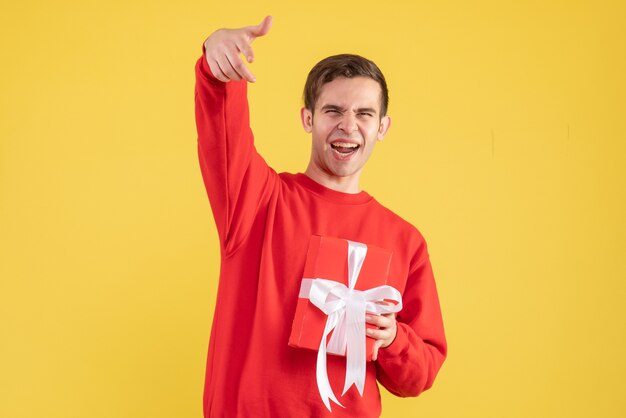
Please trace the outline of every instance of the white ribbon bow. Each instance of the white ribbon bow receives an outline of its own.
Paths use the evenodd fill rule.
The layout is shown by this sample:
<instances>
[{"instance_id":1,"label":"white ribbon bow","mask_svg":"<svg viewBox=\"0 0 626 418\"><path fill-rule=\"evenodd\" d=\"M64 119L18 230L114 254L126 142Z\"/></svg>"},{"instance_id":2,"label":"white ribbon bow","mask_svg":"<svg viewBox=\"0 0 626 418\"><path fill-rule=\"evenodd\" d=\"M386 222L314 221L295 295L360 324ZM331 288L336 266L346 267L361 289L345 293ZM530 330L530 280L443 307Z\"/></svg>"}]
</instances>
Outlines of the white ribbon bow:
<instances>
[{"instance_id":1,"label":"white ribbon bow","mask_svg":"<svg viewBox=\"0 0 626 418\"><path fill-rule=\"evenodd\" d=\"M318 353L317 360L316 376L319 392L326 407L331 413L330 400L343 407L334 394L328 380L326 358L327 352L346 356L346 377L342 397L353 383L362 397L366 373L366 348L365 317L366 313L379 314L397 312L402 309L401 292L390 286L384 285L363 291L354 290L368 247L361 243L348 241L348 287L339 282L318 278L303 278L299 297L308 299L328 316ZM384 299L396 301L397 305L389 305L383 302ZM333 331L330 341L326 344L327 336Z\"/></svg>"}]
</instances>

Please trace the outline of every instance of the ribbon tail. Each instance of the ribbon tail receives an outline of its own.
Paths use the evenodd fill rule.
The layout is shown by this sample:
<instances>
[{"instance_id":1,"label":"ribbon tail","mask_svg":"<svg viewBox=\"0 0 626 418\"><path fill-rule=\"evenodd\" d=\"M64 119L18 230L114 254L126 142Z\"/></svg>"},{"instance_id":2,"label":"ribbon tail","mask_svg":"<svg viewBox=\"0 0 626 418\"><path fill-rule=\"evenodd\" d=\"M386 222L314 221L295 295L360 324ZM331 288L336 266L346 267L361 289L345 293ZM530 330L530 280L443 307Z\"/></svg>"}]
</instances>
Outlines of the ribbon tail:
<instances>
[{"instance_id":1,"label":"ribbon tail","mask_svg":"<svg viewBox=\"0 0 626 418\"><path fill-rule=\"evenodd\" d=\"M365 321L366 303L363 297L359 294L355 294L347 303L346 312L346 332L347 336L346 363L346 376L342 395L346 393L354 383L360 395L363 395L366 373L366 342Z\"/></svg>"},{"instance_id":2,"label":"ribbon tail","mask_svg":"<svg viewBox=\"0 0 626 418\"><path fill-rule=\"evenodd\" d=\"M345 355L346 351L346 335L347 337L346 328L346 315L345 310L335 312L337 316L336 325L333 330L327 345L327 352L339 355Z\"/></svg>"},{"instance_id":3,"label":"ribbon tail","mask_svg":"<svg viewBox=\"0 0 626 418\"><path fill-rule=\"evenodd\" d=\"M319 392L323 402L327 409L331 412L330 400L342 407L344 407L337 399L331 388L328 378L327 371L326 340L331 330L336 326L337 318L337 314L333 313L328 318L318 352L317 358L316 377Z\"/></svg>"}]
</instances>

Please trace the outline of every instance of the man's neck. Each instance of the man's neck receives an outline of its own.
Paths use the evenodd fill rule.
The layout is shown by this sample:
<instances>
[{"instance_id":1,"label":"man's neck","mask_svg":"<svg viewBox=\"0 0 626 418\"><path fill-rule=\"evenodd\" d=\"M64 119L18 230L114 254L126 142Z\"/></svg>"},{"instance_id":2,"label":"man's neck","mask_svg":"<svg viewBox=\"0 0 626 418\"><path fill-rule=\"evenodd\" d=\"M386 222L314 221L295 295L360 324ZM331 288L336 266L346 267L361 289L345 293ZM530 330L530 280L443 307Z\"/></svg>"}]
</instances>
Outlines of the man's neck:
<instances>
[{"instance_id":1,"label":"man's neck","mask_svg":"<svg viewBox=\"0 0 626 418\"><path fill-rule=\"evenodd\" d=\"M361 190L359 186L360 170L352 175L343 177L330 175L312 164L309 164L304 174L319 184L336 191L353 194L361 192Z\"/></svg>"}]
</instances>

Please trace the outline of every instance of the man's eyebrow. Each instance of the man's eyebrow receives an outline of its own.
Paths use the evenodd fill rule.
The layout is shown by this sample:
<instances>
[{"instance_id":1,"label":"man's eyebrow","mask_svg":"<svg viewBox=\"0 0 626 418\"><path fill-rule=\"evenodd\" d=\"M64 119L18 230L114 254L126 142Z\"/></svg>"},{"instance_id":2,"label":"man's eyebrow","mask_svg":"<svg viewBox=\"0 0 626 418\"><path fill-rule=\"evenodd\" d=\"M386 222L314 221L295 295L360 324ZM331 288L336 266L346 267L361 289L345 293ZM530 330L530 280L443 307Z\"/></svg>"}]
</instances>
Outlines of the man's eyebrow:
<instances>
[{"instance_id":1,"label":"man's eyebrow","mask_svg":"<svg viewBox=\"0 0 626 418\"><path fill-rule=\"evenodd\" d=\"M367 108L360 108L356 109L356 112L359 113L371 113L376 114L377 112L377 110L373 108L365 107Z\"/></svg>"},{"instance_id":2,"label":"man's eyebrow","mask_svg":"<svg viewBox=\"0 0 626 418\"><path fill-rule=\"evenodd\" d=\"M331 104L326 104L320 109L323 110L336 110L342 112L346 110L340 106Z\"/></svg>"}]
</instances>

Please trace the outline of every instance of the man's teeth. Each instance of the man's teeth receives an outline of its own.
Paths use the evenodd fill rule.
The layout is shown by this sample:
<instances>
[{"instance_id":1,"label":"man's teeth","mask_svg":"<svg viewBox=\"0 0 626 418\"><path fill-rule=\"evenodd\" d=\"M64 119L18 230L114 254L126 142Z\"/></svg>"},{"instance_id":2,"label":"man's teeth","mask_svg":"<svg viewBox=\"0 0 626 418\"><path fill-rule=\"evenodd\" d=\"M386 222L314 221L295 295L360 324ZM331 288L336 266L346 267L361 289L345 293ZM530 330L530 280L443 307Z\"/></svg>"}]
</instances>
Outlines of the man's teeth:
<instances>
[{"instance_id":1,"label":"man's teeth","mask_svg":"<svg viewBox=\"0 0 626 418\"><path fill-rule=\"evenodd\" d=\"M330 145L334 146L333 147L352 148L356 148L360 145L353 143L348 143L336 142Z\"/></svg>"},{"instance_id":2,"label":"man's teeth","mask_svg":"<svg viewBox=\"0 0 626 418\"><path fill-rule=\"evenodd\" d=\"M354 152L358 149L359 145L354 143L353 143L336 142L331 144L331 148L336 152L342 154L350 154Z\"/></svg>"}]
</instances>

